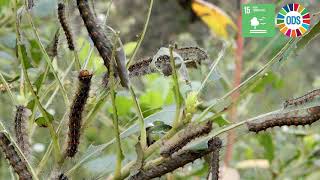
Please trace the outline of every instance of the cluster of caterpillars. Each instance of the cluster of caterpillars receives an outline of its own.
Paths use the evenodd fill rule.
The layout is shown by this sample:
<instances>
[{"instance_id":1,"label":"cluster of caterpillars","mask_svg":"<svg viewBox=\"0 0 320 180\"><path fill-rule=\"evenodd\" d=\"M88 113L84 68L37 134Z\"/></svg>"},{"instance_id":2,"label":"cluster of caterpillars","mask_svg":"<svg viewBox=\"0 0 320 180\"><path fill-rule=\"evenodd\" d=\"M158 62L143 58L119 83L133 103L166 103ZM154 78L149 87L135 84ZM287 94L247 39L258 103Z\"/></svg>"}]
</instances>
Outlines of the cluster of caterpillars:
<instances>
[{"instance_id":1,"label":"cluster of caterpillars","mask_svg":"<svg viewBox=\"0 0 320 180\"><path fill-rule=\"evenodd\" d=\"M208 141L208 146L206 149L198 150L182 150L177 152L166 158L160 163L156 165L144 168L139 171L135 174L130 177L129 176L129 180L148 180L153 178L160 177L165 174L171 172L192 162L202 157L211 153L216 157L212 157L211 166L211 171L213 174L212 179L216 180L218 179L219 169L219 159L218 161L219 155L219 150L222 146L222 142L220 138L216 137Z\"/></svg>"},{"instance_id":2,"label":"cluster of caterpillars","mask_svg":"<svg viewBox=\"0 0 320 180\"><path fill-rule=\"evenodd\" d=\"M164 76L168 76L172 75L172 68L170 64L170 56L163 54L165 55L161 55L155 60L154 65L155 67L152 66L152 63L153 57L148 57L133 64L128 68L129 72L129 77L137 77L157 72L161 71L161 72ZM176 47L173 51L179 54L183 60L186 66L186 67L193 68L197 68L204 60L208 59L208 56L206 52L200 48L196 47L186 47L180 48Z\"/></svg>"},{"instance_id":3,"label":"cluster of caterpillars","mask_svg":"<svg viewBox=\"0 0 320 180\"><path fill-rule=\"evenodd\" d=\"M248 130L254 132L259 133L257 132L263 131L269 128L272 128L277 126L281 127L282 126L289 126L296 125L294 126L302 125L300 126L310 125L320 119L320 106L314 106L312 107L307 108L300 110L294 110L284 113L279 112L281 113L272 114L264 118L263 121L259 122L248 122L247 124ZM285 101L284 105L284 109L285 109L290 106L297 106L305 104L313 100L320 95L320 90L316 89L300 97L292 99Z\"/></svg>"}]
</instances>

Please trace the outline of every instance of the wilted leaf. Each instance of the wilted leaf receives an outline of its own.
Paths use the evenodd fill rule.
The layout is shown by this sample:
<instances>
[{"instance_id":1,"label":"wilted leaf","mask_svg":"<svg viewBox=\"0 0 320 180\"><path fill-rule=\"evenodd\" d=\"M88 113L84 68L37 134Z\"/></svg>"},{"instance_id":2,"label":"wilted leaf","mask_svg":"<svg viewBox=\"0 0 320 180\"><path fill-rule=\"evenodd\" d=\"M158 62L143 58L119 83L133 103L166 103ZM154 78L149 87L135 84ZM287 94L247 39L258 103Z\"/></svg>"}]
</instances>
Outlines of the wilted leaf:
<instances>
[{"instance_id":1,"label":"wilted leaf","mask_svg":"<svg viewBox=\"0 0 320 180\"><path fill-rule=\"evenodd\" d=\"M209 27L211 31L219 37L223 38L224 39L228 39L229 35L227 30L228 26L230 26L234 29L238 29L232 20L223 10L216 6L208 2L206 2L202 0L194 0L192 3L192 8L196 15L201 18L204 23Z\"/></svg>"}]
</instances>

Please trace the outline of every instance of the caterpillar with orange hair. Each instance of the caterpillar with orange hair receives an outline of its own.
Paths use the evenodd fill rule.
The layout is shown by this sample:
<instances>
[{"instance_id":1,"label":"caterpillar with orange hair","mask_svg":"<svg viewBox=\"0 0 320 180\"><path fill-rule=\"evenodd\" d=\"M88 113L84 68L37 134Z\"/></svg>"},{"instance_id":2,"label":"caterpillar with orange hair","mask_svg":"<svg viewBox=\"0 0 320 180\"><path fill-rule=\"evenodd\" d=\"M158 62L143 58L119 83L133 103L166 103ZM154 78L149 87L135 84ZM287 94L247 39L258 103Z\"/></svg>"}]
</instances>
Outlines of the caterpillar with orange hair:
<instances>
[{"instance_id":1,"label":"caterpillar with orange hair","mask_svg":"<svg viewBox=\"0 0 320 180\"><path fill-rule=\"evenodd\" d=\"M81 70L78 77L79 82L79 86L73 101L70 109L69 120L68 146L66 151L66 155L69 157L74 157L78 150L78 146L80 141L80 134L81 128L82 116L86 102L88 98L90 89L92 75L93 74L86 70Z\"/></svg>"}]
</instances>

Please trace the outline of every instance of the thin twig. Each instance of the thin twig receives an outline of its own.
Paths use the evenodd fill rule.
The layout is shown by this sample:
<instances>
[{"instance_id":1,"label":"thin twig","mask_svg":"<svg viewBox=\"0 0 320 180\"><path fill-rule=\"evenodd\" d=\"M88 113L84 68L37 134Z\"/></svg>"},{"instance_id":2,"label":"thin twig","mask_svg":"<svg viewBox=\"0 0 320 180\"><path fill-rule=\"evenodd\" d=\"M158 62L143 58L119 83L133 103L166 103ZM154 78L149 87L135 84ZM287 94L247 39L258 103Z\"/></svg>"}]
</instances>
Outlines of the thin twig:
<instances>
[{"instance_id":1,"label":"thin twig","mask_svg":"<svg viewBox=\"0 0 320 180\"><path fill-rule=\"evenodd\" d=\"M12 92L7 82L3 76L1 72L0 73L0 77L2 84L4 84L6 91L8 92L13 104L16 105L17 105L17 103L15 97L14 97Z\"/></svg>"},{"instance_id":2,"label":"thin twig","mask_svg":"<svg viewBox=\"0 0 320 180\"><path fill-rule=\"evenodd\" d=\"M155 0L150 0L150 4L149 6L147 18L145 23L144 28L141 34L141 35L132 55L127 63L127 65L125 66L129 67L134 60L135 57L138 51L145 36L151 15L152 10L153 6L153 1Z\"/></svg>"},{"instance_id":3,"label":"thin twig","mask_svg":"<svg viewBox=\"0 0 320 180\"><path fill-rule=\"evenodd\" d=\"M119 33L116 33L116 35L114 38L113 46L110 64L110 80L111 88L110 86L112 104L113 110L112 116L113 118L113 123L115 134L117 146L117 157L114 175L115 177L115 179L118 179L120 176L121 178L121 171L122 161L124 158L123 151L122 153L120 134L119 130L118 117L116 103L116 93L115 88L116 84L114 74L114 60L117 46L118 42Z\"/></svg>"},{"instance_id":4,"label":"thin twig","mask_svg":"<svg viewBox=\"0 0 320 180\"><path fill-rule=\"evenodd\" d=\"M73 52L75 60L75 67L77 71L80 71L81 67L81 65L78 53L76 49L76 47Z\"/></svg>"},{"instance_id":5,"label":"thin twig","mask_svg":"<svg viewBox=\"0 0 320 180\"><path fill-rule=\"evenodd\" d=\"M174 85L173 83L173 88L175 97L176 105L176 113L175 118L173 123L173 127L176 128L180 123L180 115L182 104L183 103L181 98L180 89L179 85L178 78L175 66L175 60L173 54L173 52L174 46L172 45L169 46L170 58L170 64L172 71L172 78Z\"/></svg>"},{"instance_id":6,"label":"thin twig","mask_svg":"<svg viewBox=\"0 0 320 180\"><path fill-rule=\"evenodd\" d=\"M135 108L137 112L139 121L140 129L140 142L143 150L145 150L147 146L146 138L147 140L146 130L144 122L144 118L142 113L141 108L139 104L138 100L131 84L129 86L129 90L131 95L134 102Z\"/></svg>"},{"instance_id":7,"label":"thin twig","mask_svg":"<svg viewBox=\"0 0 320 180\"><path fill-rule=\"evenodd\" d=\"M211 68L209 72L201 84L201 87L198 89L197 94L199 94L205 86L209 78L213 72L216 68L218 64L224 55L227 48L227 45L225 41L223 44L223 46L220 52L219 53L217 58L211 66Z\"/></svg>"},{"instance_id":8,"label":"thin twig","mask_svg":"<svg viewBox=\"0 0 320 180\"><path fill-rule=\"evenodd\" d=\"M52 64L51 60L46 51L42 43L41 44L41 40L37 30L34 24L33 20L29 11L26 11L27 17L32 27L33 32L37 39L37 41L36 42L44 56L44 58L49 66L51 70L52 74L53 72L54 77L57 81L61 91L66 105L70 103L69 102L66 91L63 86L63 85L58 76Z\"/></svg>"}]
</instances>

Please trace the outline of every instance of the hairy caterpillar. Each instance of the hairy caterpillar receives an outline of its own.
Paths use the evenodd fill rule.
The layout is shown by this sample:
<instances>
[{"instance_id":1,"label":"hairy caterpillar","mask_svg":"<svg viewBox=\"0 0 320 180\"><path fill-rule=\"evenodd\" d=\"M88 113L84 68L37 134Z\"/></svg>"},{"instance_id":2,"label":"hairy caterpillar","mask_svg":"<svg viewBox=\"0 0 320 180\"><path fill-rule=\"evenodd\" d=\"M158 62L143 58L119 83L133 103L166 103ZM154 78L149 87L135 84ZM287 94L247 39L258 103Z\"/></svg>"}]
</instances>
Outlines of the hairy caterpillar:
<instances>
[{"instance_id":1,"label":"hairy caterpillar","mask_svg":"<svg viewBox=\"0 0 320 180\"><path fill-rule=\"evenodd\" d=\"M59 3L58 6L58 15L59 21L64 31L65 35L67 39L68 46L71 51L73 51L75 48L72 34L67 21L65 14L65 5L63 3Z\"/></svg>"},{"instance_id":2,"label":"hairy caterpillar","mask_svg":"<svg viewBox=\"0 0 320 180\"><path fill-rule=\"evenodd\" d=\"M211 172L211 180L218 180L219 178L219 152L222 146L222 142L220 138L216 137L215 138L210 140L208 143L210 145L214 148L211 154L210 170Z\"/></svg>"},{"instance_id":3,"label":"hairy caterpillar","mask_svg":"<svg viewBox=\"0 0 320 180\"><path fill-rule=\"evenodd\" d=\"M314 107L308 108L303 110L302 112L298 110L293 111L293 114L292 112L286 113L280 113L275 115L275 118L272 114L271 117L266 117L265 121L259 122L247 122L247 127L249 131L255 132L257 133L264 130L277 126L281 127L282 126L287 126L296 125L294 126L302 125L302 126L306 125L310 125L320 119L320 106L316 106ZM298 114L303 113L300 115Z\"/></svg>"},{"instance_id":4,"label":"hairy caterpillar","mask_svg":"<svg viewBox=\"0 0 320 180\"><path fill-rule=\"evenodd\" d=\"M187 144L194 139L198 137L203 136L211 132L212 128L212 123L213 122L209 121L207 123L198 125L199 124L191 124L189 125L184 129L175 134L173 137L166 141L162 147L160 149L160 155L164 157L168 157L170 156L182 148Z\"/></svg>"},{"instance_id":5,"label":"hairy caterpillar","mask_svg":"<svg viewBox=\"0 0 320 180\"><path fill-rule=\"evenodd\" d=\"M47 52L50 57L53 58L57 56L58 55L58 51L59 37L60 36L59 29L57 29L57 31L55 33L54 37L46 49Z\"/></svg>"},{"instance_id":6,"label":"hairy caterpillar","mask_svg":"<svg viewBox=\"0 0 320 180\"><path fill-rule=\"evenodd\" d=\"M209 58L206 52L200 48L198 47L184 47L182 48L175 48L174 51L178 53L183 59L184 60L187 67L192 67L196 68L197 66L197 64L201 64L201 62Z\"/></svg>"},{"instance_id":7,"label":"hairy caterpillar","mask_svg":"<svg viewBox=\"0 0 320 180\"><path fill-rule=\"evenodd\" d=\"M292 99L286 100L284 104L284 108L288 108L286 107L293 105L298 106L296 105L301 105L310 101L314 99L315 97L320 96L320 89L316 89L312 91L311 91L300 97Z\"/></svg>"},{"instance_id":8,"label":"hairy caterpillar","mask_svg":"<svg viewBox=\"0 0 320 180\"><path fill-rule=\"evenodd\" d=\"M98 51L104 62L104 64L108 70L109 71L111 70L109 69L112 53L112 46L110 41L106 35L104 34L103 30L98 24L91 10L87 1L88 0L77 0L77 5L81 16L83 20L89 35ZM113 69L117 70L120 78L120 82L123 87L128 87L128 76L127 71L125 67L125 57L123 49L121 51L117 50L115 58L117 63L115 64L115 68Z\"/></svg>"},{"instance_id":9,"label":"hairy caterpillar","mask_svg":"<svg viewBox=\"0 0 320 180\"><path fill-rule=\"evenodd\" d=\"M158 71L154 68L151 68L150 65L152 61L152 59L153 58L149 57L136 63L132 65L128 68L129 72L129 77L142 76L146 74L149 74L157 72Z\"/></svg>"},{"instance_id":10,"label":"hairy caterpillar","mask_svg":"<svg viewBox=\"0 0 320 180\"><path fill-rule=\"evenodd\" d=\"M128 180L146 180L154 178L159 177L175 170L208 154L214 151L218 148L221 143L221 142L220 138L216 137L214 138L208 142L208 148L200 150L183 150L179 152L174 154L170 157L165 159L159 164L152 166L148 168L144 168L137 173L128 178L130 179Z\"/></svg>"},{"instance_id":11,"label":"hairy caterpillar","mask_svg":"<svg viewBox=\"0 0 320 180\"><path fill-rule=\"evenodd\" d=\"M169 76L172 75L172 68L170 62L170 56L166 55L165 55L158 57L155 63L156 68L160 69L161 70L163 75L165 76Z\"/></svg>"},{"instance_id":12,"label":"hairy caterpillar","mask_svg":"<svg viewBox=\"0 0 320 180\"><path fill-rule=\"evenodd\" d=\"M78 77L79 82L79 86L76 94L72 103L69 116L69 128L68 139L69 139L66 153L68 157L72 157L77 153L77 149L79 144L82 115L87 99L89 95L91 81L92 75L89 71L85 70L81 70Z\"/></svg>"},{"instance_id":13,"label":"hairy caterpillar","mask_svg":"<svg viewBox=\"0 0 320 180\"><path fill-rule=\"evenodd\" d=\"M110 60L112 51L112 48L110 44L107 44L107 42L110 43L109 39L107 38L103 32L102 28L97 24L96 20L89 7L87 0L77 0L77 5L81 16L84 22L90 37L93 41L95 46L99 52L104 61L105 66L109 69Z\"/></svg>"},{"instance_id":14,"label":"hairy caterpillar","mask_svg":"<svg viewBox=\"0 0 320 180\"><path fill-rule=\"evenodd\" d=\"M170 76L172 73L172 68L170 64L170 56L166 55L160 55L155 62L155 64L156 68L151 67L152 57L144 58L146 59L137 62L129 67L129 75L130 77L141 76L148 74L154 73L158 71L157 69L161 70L162 74L166 76ZM201 64L201 62L208 58L208 56L206 52L201 49L197 47L186 47L182 48L175 48L174 51L180 55L183 59L187 67L192 68L196 68L197 64Z\"/></svg>"},{"instance_id":15,"label":"hairy caterpillar","mask_svg":"<svg viewBox=\"0 0 320 180\"><path fill-rule=\"evenodd\" d=\"M6 133L2 132L0 132L0 147L4 154L6 158L7 159L14 170L18 175L20 180L32 180L32 175L28 169L27 166L25 159L22 158L17 151L9 138Z\"/></svg>"},{"instance_id":16,"label":"hairy caterpillar","mask_svg":"<svg viewBox=\"0 0 320 180\"><path fill-rule=\"evenodd\" d=\"M16 107L15 124L14 128L15 130L15 135L17 140L17 144L18 144L21 150L25 155L27 157L29 156L30 152L30 146L27 129L28 116L31 114L30 110L23 106L18 106Z\"/></svg>"}]
</instances>

